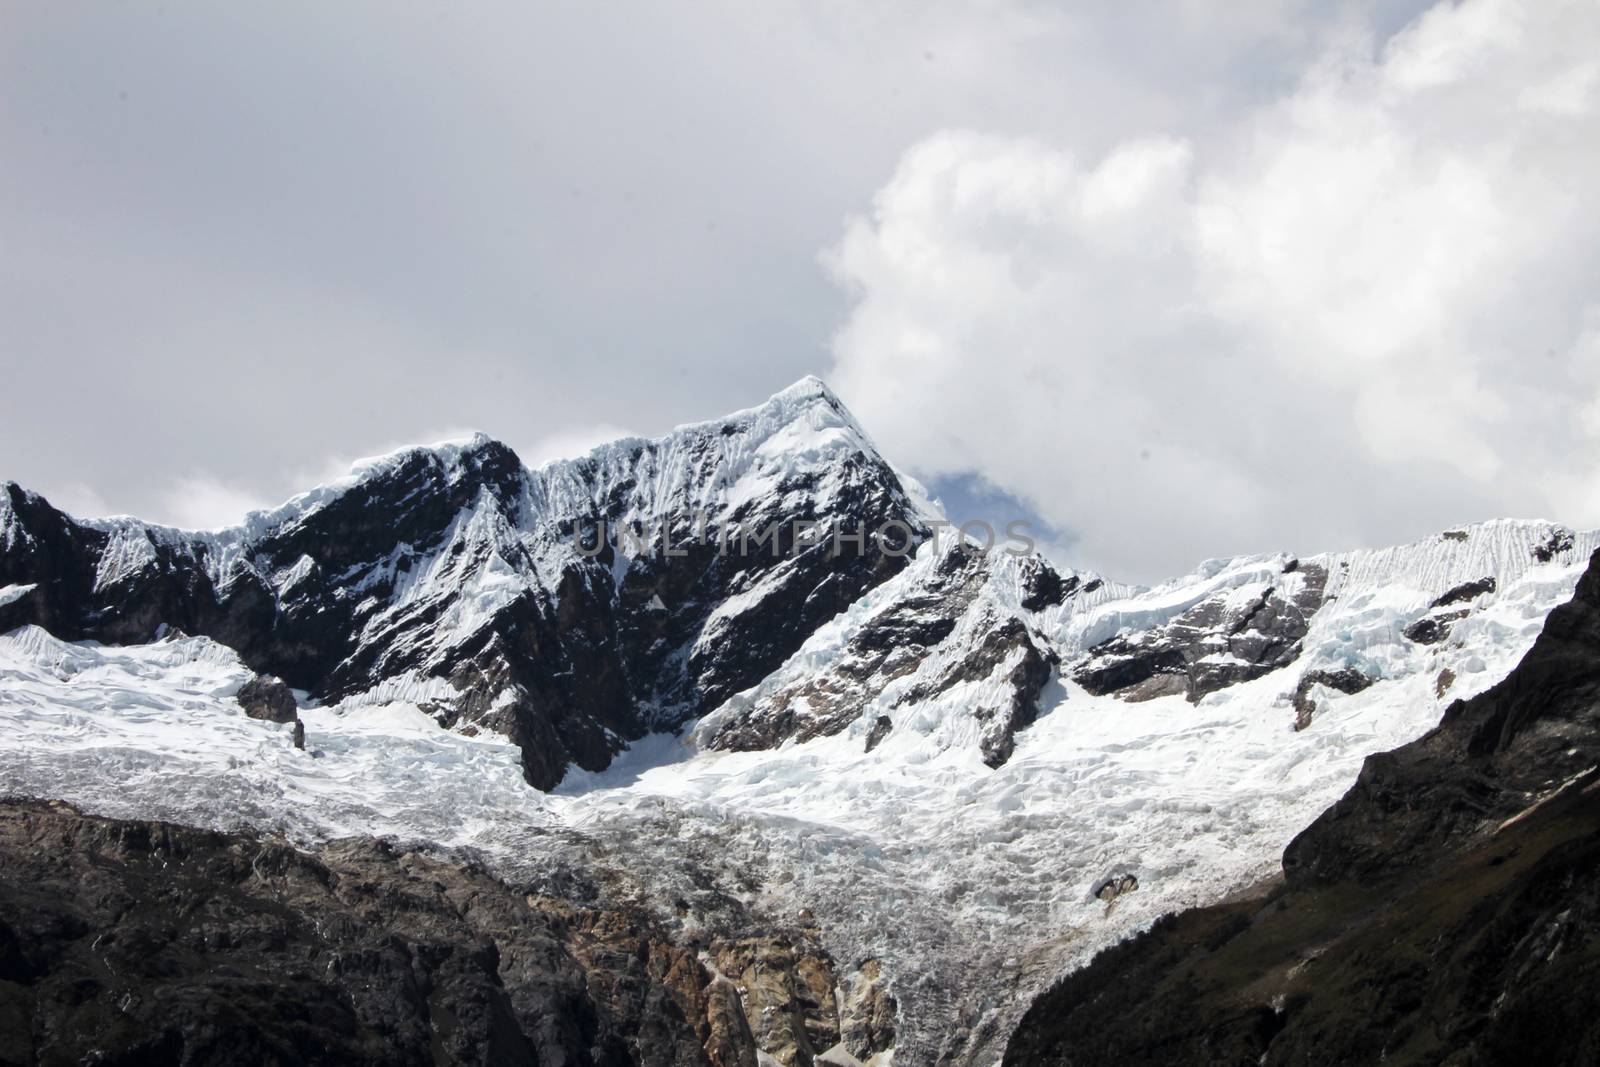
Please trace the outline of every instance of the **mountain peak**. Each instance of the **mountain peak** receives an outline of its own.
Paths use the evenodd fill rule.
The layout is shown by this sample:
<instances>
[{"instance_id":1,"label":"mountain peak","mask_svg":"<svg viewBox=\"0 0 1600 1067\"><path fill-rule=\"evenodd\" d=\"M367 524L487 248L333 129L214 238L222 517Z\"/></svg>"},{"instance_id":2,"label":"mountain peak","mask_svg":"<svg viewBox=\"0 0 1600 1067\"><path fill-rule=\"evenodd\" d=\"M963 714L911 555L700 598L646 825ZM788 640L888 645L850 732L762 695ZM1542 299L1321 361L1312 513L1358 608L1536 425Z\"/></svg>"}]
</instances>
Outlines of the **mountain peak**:
<instances>
[{"instance_id":1,"label":"mountain peak","mask_svg":"<svg viewBox=\"0 0 1600 1067\"><path fill-rule=\"evenodd\" d=\"M838 402L838 397L820 377L808 374L772 396L770 401L790 400L821 399Z\"/></svg>"},{"instance_id":2,"label":"mountain peak","mask_svg":"<svg viewBox=\"0 0 1600 1067\"><path fill-rule=\"evenodd\" d=\"M405 445L387 452L355 460L351 465L348 477L359 478L373 471L386 469L397 465L420 454L430 455L449 468L464 459L487 451L513 453L509 446L481 431L475 431L467 435L445 439L426 444Z\"/></svg>"},{"instance_id":3,"label":"mountain peak","mask_svg":"<svg viewBox=\"0 0 1600 1067\"><path fill-rule=\"evenodd\" d=\"M807 375L789 386L772 395L758 410L773 410L792 420L804 413L825 410L858 432L862 429L837 394L821 379L812 375Z\"/></svg>"},{"instance_id":4,"label":"mountain peak","mask_svg":"<svg viewBox=\"0 0 1600 1067\"><path fill-rule=\"evenodd\" d=\"M768 427L795 421L803 416L821 409L831 411L836 417L860 433L859 425L834 392L819 377L807 375L755 405L730 412L718 418L682 424L675 427L670 437L684 432L723 431L729 426Z\"/></svg>"}]
</instances>

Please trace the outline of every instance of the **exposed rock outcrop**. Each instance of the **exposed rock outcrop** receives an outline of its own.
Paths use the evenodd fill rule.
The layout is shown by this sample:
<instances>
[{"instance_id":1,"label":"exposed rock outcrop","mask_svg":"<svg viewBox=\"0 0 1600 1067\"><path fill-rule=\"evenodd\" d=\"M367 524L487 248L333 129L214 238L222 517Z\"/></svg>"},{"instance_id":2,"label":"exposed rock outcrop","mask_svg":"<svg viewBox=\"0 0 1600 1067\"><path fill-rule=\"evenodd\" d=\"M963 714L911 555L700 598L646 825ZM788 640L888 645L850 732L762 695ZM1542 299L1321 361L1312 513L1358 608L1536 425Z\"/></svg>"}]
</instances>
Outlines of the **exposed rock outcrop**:
<instances>
[{"instance_id":1,"label":"exposed rock outcrop","mask_svg":"<svg viewBox=\"0 0 1600 1067\"><path fill-rule=\"evenodd\" d=\"M771 749L790 739L801 741L837 733L858 719L868 704L892 682L915 672L955 630L961 615L969 609L987 575L987 561L982 554L957 544L950 549L915 590L874 614L850 639L835 671L764 693L717 724L707 740L711 748L744 751ZM892 726L892 720L885 728L873 727L880 741Z\"/></svg>"},{"instance_id":2,"label":"exposed rock outcrop","mask_svg":"<svg viewBox=\"0 0 1600 1067\"><path fill-rule=\"evenodd\" d=\"M249 717L276 723L288 723L297 719L297 703L291 690L282 680L269 675L257 675L240 688L236 698Z\"/></svg>"},{"instance_id":3,"label":"exposed rock outcrop","mask_svg":"<svg viewBox=\"0 0 1600 1067\"><path fill-rule=\"evenodd\" d=\"M1096 888L1094 895L1100 900L1108 903L1129 892L1136 890L1139 884L1137 877L1131 874L1118 874L1106 880Z\"/></svg>"},{"instance_id":4,"label":"exposed rock outcrop","mask_svg":"<svg viewBox=\"0 0 1600 1067\"><path fill-rule=\"evenodd\" d=\"M337 842L308 853L272 838L84 816L64 805L12 802L0 809L0 1063L150 1062L229 1065L247 1062L473 1064L511 1063L755 1067L760 1052L789 1067L811 1067L814 1052L840 1041L833 963L820 949L782 934L701 948L682 941L641 913L568 903L508 885L483 871L366 839ZM864 1053L892 1042L892 1000L888 1013L851 1021L851 1039ZM876 969L857 980L871 987Z\"/></svg>"},{"instance_id":5,"label":"exposed rock outcrop","mask_svg":"<svg viewBox=\"0 0 1600 1067\"><path fill-rule=\"evenodd\" d=\"M1076 575L1063 575L1039 557L1029 557L1022 570L1019 584L1022 595L1020 602L1022 607L1030 611L1040 611L1046 608L1064 604L1079 588L1081 581Z\"/></svg>"},{"instance_id":6,"label":"exposed rock outcrop","mask_svg":"<svg viewBox=\"0 0 1600 1067\"><path fill-rule=\"evenodd\" d=\"M1497 579L1491 575L1480 579L1455 586L1438 597L1430 604L1430 608L1438 608L1458 603L1471 601L1482 595L1495 592L1497 588Z\"/></svg>"},{"instance_id":7,"label":"exposed rock outcrop","mask_svg":"<svg viewBox=\"0 0 1600 1067\"><path fill-rule=\"evenodd\" d=\"M1371 686L1373 680L1356 668L1347 667L1334 670L1318 670L1306 672L1297 684L1292 701L1296 713L1295 731L1305 730L1311 723L1318 706L1312 695L1317 686L1322 686L1347 695L1361 692Z\"/></svg>"},{"instance_id":8,"label":"exposed rock outcrop","mask_svg":"<svg viewBox=\"0 0 1600 1067\"><path fill-rule=\"evenodd\" d=\"M886 976L877 960L870 959L863 962L849 979L840 1004L840 1027L842 1042L858 1059L864 1061L895 1046L898 1006Z\"/></svg>"},{"instance_id":9,"label":"exposed rock outcrop","mask_svg":"<svg viewBox=\"0 0 1600 1067\"><path fill-rule=\"evenodd\" d=\"M1554 527L1545 541L1533 549L1533 556L1539 563L1548 563L1561 554L1570 551L1574 545L1574 531L1562 527Z\"/></svg>"},{"instance_id":10,"label":"exposed rock outcrop","mask_svg":"<svg viewBox=\"0 0 1600 1067\"><path fill-rule=\"evenodd\" d=\"M1403 630L1404 636L1417 644L1428 645L1438 644L1447 638L1454 623L1466 617L1470 613L1464 609L1446 612L1432 612L1410 624Z\"/></svg>"},{"instance_id":11,"label":"exposed rock outcrop","mask_svg":"<svg viewBox=\"0 0 1600 1067\"><path fill-rule=\"evenodd\" d=\"M1196 702L1204 695L1282 668L1297 659L1311 618L1321 605L1328 572L1321 565L1289 561L1278 580L1249 587L1224 589L1196 604L1165 625L1113 637L1093 647L1071 673L1076 682L1095 695L1113 693L1133 701L1179 693Z\"/></svg>"},{"instance_id":12,"label":"exposed rock outcrop","mask_svg":"<svg viewBox=\"0 0 1600 1067\"><path fill-rule=\"evenodd\" d=\"M301 749L305 748L305 727L298 715L298 706L292 691L282 680L269 675L257 675L240 688L236 698L249 717L270 722L294 724L292 739L294 746Z\"/></svg>"},{"instance_id":13,"label":"exposed rock outcrop","mask_svg":"<svg viewBox=\"0 0 1600 1067\"><path fill-rule=\"evenodd\" d=\"M879 745L882 741L893 730L893 721L887 716L879 715L875 719L867 735L865 742L865 751L870 752Z\"/></svg>"},{"instance_id":14,"label":"exposed rock outcrop","mask_svg":"<svg viewBox=\"0 0 1600 1067\"><path fill-rule=\"evenodd\" d=\"M731 982L741 1001L757 1046L784 1067L811 1067L816 1055L840 1043L840 1021L834 996L835 978L831 963L818 948L784 938L764 937L713 944L708 954L713 971Z\"/></svg>"},{"instance_id":15,"label":"exposed rock outcrop","mask_svg":"<svg viewBox=\"0 0 1600 1067\"><path fill-rule=\"evenodd\" d=\"M1498 583L1492 575L1484 578L1461 584L1449 590L1431 602L1425 614L1407 626L1403 632L1406 638L1416 643L1426 645L1437 644L1449 636L1453 624L1467 617L1471 612L1471 603L1480 597L1495 592ZM1466 607L1455 606L1462 604L1470 605Z\"/></svg>"},{"instance_id":16,"label":"exposed rock outcrop","mask_svg":"<svg viewBox=\"0 0 1600 1067\"><path fill-rule=\"evenodd\" d=\"M1020 620L1013 618L995 624L980 642L928 686L912 689L901 700L906 703L932 699L960 684L986 682L998 677L1001 683L994 698L972 704L971 713L982 725L980 750L984 763L995 769L1008 761L1016 748L1015 734L1035 722L1040 712L1040 696L1051 675L1055 659L1048 646L1040 647Z\"/></svg>"}]
</instances>

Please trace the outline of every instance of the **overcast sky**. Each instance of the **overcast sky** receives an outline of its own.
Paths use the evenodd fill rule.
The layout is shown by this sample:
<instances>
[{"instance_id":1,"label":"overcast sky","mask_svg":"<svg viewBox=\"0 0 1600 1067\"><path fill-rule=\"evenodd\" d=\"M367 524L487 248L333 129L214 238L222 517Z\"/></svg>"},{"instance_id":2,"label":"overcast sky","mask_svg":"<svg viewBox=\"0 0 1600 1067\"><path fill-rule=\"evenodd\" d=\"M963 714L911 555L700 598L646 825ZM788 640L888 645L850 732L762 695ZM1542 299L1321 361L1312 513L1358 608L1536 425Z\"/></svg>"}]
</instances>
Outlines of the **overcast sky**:
<instances>
[{"instance_id":1,"label":"overcast sky","mask_svg":"<svg viewBox=\"0 0 1600 1067\"><path fill-rule=\"evenodd\" d=\"M960 506L1027 509L1066 562L1149 581L1218 555L1386 544L1503 513L1600 524L1600 2L1487 0L1442 5L1178 0L1172 4L814 0L677 4L9 3L0 22L0 478L15 478L77 514L125 512L185 525L219 525L333 475L357 457L481 428L533 461L750 405L808 372L832 381L887 454Z\"/></svg>"}]
</instances>

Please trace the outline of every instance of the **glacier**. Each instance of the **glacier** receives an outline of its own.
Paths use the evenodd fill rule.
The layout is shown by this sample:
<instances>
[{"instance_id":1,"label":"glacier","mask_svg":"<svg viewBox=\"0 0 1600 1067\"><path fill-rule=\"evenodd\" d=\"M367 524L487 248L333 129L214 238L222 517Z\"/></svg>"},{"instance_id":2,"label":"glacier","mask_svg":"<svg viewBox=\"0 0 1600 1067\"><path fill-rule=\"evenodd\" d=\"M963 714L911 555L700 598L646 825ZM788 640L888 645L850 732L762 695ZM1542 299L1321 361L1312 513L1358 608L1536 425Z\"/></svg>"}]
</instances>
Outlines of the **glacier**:
<instances>
[{"instance_id":1,"label":"glacier","mask_svg":"<svg viewBox=\"0 0 1600 1067\"><path fill-rule=\"evenodd\" d=\"M0 635L0 778L9 794L63 799L100 814L273 831L302 843L366 834L470 856L521 880L557 879L564 870L603 871L605 892L652 909L690 933L743 921L813 915L834 957L851 966L875 959L890 976L901 1013L898 1044L874 1063L994 1063L1021 1007L1055 977L1169 910L1216 901L1275 876L1283 846L1350 786L1367 755L1408 742L1435 726L1445 706L1501 679L1531 645L1548 611L1568 597L1600 535L1539 522L1502 520L1458 528L1407 546L1309 556L1268 555L1206 562L1193 573L1145 590L1063 570L1076 595L1028 608L1031 560L970 550L959 582L948 581L952 547L928 541L911 562L819 627L774 670L682 728L635 738L604 769L572 771L548 794L526 784L517 745L492 729L445 729L429 709L444 681L406 674L326 703L300 692L307 750L290 745L287 726L248 719L232 697L253 674L235 651L212 639L175 633L133 645L61 640L35 624ZM1320 571L1324 588L1292 664L1210 691L1089 692L1074 674L1110 642L1134 643L1206 605L1243 610L1272 588L1292 593ZM716 747L729 722L757 722L790 695L854 672L863 679L824 731L753 749ZM1019 724L1004 762L985 761L986 709L1013 701L1019 643L1001 647L989 673L951 672L993 633L1016 635L1051 665L1031 721ZM954 615L952 627L899 661L861 663L862 635L916 624L919 611ZM1311 684L1314 714L1296 730L1298 683L1320 669L1357 669L1371 682L1357 693ZM1423 644L1405 635L1442 597L1491 576L1494 588L1450 605L1445 637ZM733 508L782 483L781 475L756 491L735 477L718 500ZM127 547L109 567L140 566L141 549ZM802 695L782 707L803 722L811 707ZM466 604L495 597L491 572ZM417 572L421 584L454 579ZM799 448L784 442L773 462Z\"/></svg>"}]
</instances>

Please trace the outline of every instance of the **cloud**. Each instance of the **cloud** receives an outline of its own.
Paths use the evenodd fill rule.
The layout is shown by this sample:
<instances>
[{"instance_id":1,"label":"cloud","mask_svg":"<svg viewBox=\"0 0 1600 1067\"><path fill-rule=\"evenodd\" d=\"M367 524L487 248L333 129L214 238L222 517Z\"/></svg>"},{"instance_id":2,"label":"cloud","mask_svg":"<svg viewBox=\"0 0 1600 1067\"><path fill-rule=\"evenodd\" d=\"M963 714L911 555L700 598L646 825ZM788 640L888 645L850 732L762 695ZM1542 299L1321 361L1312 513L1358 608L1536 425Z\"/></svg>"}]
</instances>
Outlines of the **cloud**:
<instances>
[{"instance_id":1,"label":"cloud","mask_svg":"<svg viewBox=\"0 0 1600 1067\"><path fill-rule=\"evenodd\" d=\"M524 464L531 468L538 467L554 460L581 457L597 446L626 437L637 436L630 431L609 423L600 423L592 425L561 430L535 439L528 445L523 447L513 446Z\"/></svg>"},{"instance_id":2,"label":"cloud","mask_svg":"<svg viewBox=\"0 0 1600 1067\"><path fill-rule=\"evenodd\" d=\"M153 521L185 529L210 530L239 524L248 512L269 506L269 502L249 491L223 482L207 474L198 474L179 479L165 494L160 510L148 518Z\"/></svg>"},{"instance_id":3,"label":"cloud","mask_svg":"<svg viewBox=\"0 0 1600 1067\"><path fill-rule=\"evenodd\" d=\"M912 143L942 127L1049 132L1097 154L1137 130L1202 127L1284 84L1322 32L1353 4L1394 9L1394 0L1185 0L1180 4L787 0L680 5L530 4L491 0L445 10L373 0L269 4L8 5L0 49L0 378L21 403L0 419L0 475L44 491L86 482L116 511L159 512L175 478L197 469L276 500L309 484L294 473L388 440L421 441L439 424L476 426L515 442L606 422L652 434L749 405L827 363L826 337L848 307L814 261ZM1545 93L1558 107L1582 85Z\"/></svg>"},{"instance_id":4,"label":"cloud","mask_svg":"<svg viewBox=\"0 0 1600 1067\"><path fill-rule=\"evenodd\" d=\"M1432 8L1377 47L1370 32L1336 34L1291 90L1220 125L1128 140L1087 159L1068 140L945 130L916 144L825 261L855 302L833 345L834 382L889 454L927 479L973 471L1015 491L1051 523L1074 534L1072 560L1146 580L1188 568L1205 556L1282 548L1298 551L1390 542L1477 517L1514 513L1596 522L1593 428L1600 378L1594 341L1600 276L1600 215L1586 191L1600 186L1600 99L1588 46L1600 32L1600 9L1589 3L1474 0Z\"/></svg>"},{"instance_id":5,"label":"cloud","mask_svg":"<svg viewBox=\"0 0 1600 1067\"><path fill-rule=\"evenodd\" d=\"M92 487L80 482L68 482L55 488L49 493L47 498L51 505L75 518L91 518L109 515L113 512L103 497Z\"/></svg>"}]
</instances>

